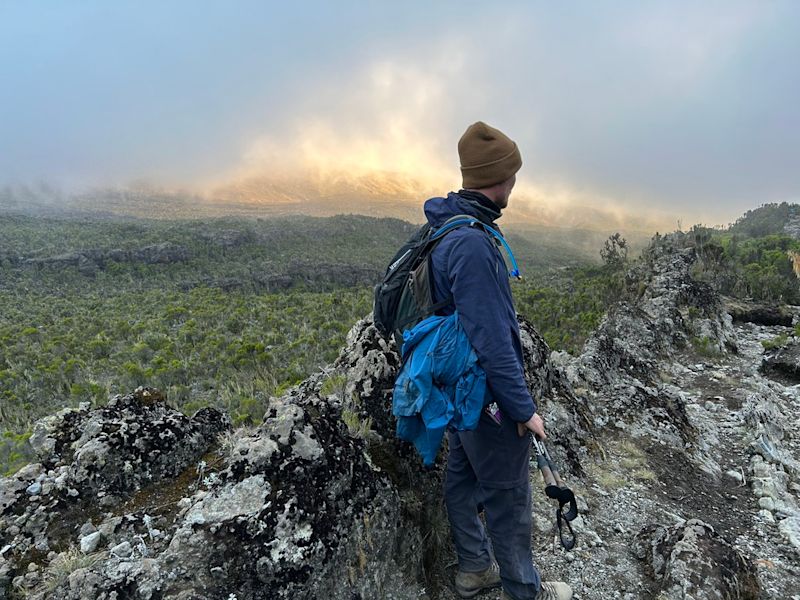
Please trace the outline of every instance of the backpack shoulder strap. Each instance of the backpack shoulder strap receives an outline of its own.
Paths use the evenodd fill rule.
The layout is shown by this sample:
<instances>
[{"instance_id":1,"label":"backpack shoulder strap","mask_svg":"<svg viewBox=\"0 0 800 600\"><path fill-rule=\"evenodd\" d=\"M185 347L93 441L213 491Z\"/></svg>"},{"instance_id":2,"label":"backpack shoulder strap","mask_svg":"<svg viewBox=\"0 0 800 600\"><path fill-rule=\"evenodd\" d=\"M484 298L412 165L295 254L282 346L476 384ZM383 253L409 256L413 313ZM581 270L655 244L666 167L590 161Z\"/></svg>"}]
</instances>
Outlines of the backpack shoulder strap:
<instances>
[{"instance_id":1,"label":"backpack shoulder strap","mask_svg":"<svg viewBox=\"0 0 800 600\"><path fill-rule=\"evenodd\" d=\"M521 279L521 274L515 258L511 249L507 242L500 232L496 229L477 218L467 215L457 215L447 220L443 225L432 233L429 241L434 241L439 239L454 229L460 227L467 225L472 226L479 226L488 234L496 239L499 244L503 246L507 253L512 264L512 268L509 272L509 276Z\"/></svg>"},{"instance_id":2,"label":"backpack shoulder strap","mask_svg":"<svg viewBox=\"0 0 800 600\"><path fill-rule=\"evenodd\" d=\"M430 238L431 241L437 240L455 229L466 226L484 225L481 221L475 217L467 215L455 215L443 223L440 227L433 231Z\"/></svg>"}]
</instances>

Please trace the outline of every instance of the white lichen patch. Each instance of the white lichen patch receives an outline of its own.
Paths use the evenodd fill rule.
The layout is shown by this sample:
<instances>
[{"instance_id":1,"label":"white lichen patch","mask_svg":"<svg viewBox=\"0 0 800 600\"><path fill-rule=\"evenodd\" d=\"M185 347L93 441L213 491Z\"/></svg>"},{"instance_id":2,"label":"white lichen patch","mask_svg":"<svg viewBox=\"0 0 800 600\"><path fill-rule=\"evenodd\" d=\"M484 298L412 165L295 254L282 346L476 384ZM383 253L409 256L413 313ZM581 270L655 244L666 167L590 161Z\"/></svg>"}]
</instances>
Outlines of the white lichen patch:
<instances>
[{"instance_id":1,"label":"white lichen patch","mask_svg":"<svg viewBox=\"0 0 800 600\"><path fill-rule=\"evenodd\" d=\"M252 436L243 437L237 440L230 454L229 460L233 462L241 458L247 461L251 469L256 470L269 463L272 457L278 450L278 445L275 441L264 435L257 434Z\"/></svg>"},{"instance_id":2,"label":"white lichen patch","mask_svg":"<svg viewBox=\"0 0 800 600\"><path fill-rule=\"evenodd\" d=\"M306 425L302 432L298 430L295 433L294 451L297 455L306 460L314 460L320 457L323 453L323 449L317 441L311 437L314 432L312 425Z\"/></svg>"},{"instance_id":3,"label":"white lichen patch","mask_svg":"<svg viewBox=\"0 0 800 600\"><path fill-rule=\"evenodd\" d=\"M271 403L270 408L275 410L275 415L265 418L262 430L270 437L276 438L279 444L284 445L289 443L291 433L295 427L295 424L301 422L304 413L302 408L294 404L286 403L279 401L275 401Z\"/></svg>"},{"instance_id":4,"label":"white lichen patch","mask_svg":"<svg viewBox=\"0 0 800 600\"><path fill-rule=\"evenodd\" d=\"M279 517L275 532L275 538L267 544L273 563L286 562L296 564L302 563L309 548L307 543L311 538L313 531L310 524L301 522L291 515L292 503L288 502L283 512ZM299 545L300 541L304 544Z\"/></svg>"},{"instance_id":5,"label":"white lichen patch","mask_svg":"<svg viewBox=\"0 0 800 600\"><path fill-rule=\"evenodd\" d=\"M269 493L271 488L262 475L255 475L244 480L229 488L223 488L207 495L189 510L186 517L186 522L191 525L201 525L207 523L218 523L231 520L241 516L250 517L258 514L263 507L265 498Z\"/></svg>"}]
</instances>

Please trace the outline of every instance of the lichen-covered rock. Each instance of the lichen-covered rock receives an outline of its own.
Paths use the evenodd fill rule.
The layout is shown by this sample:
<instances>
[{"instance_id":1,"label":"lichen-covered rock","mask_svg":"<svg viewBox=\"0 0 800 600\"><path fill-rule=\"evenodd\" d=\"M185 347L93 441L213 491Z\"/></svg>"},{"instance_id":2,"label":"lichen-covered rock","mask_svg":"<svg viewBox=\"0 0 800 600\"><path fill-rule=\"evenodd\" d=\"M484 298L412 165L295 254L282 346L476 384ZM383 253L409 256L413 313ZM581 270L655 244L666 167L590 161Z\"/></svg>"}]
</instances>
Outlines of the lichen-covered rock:
<instances>
[{"instance_id":1,"label":"lichen-covered rock","mask_svg":"<svg viewBox=\"0 0 800 600\"><path fill-rule=\"evenodd\" d=\"M593 383L607 382L621 372L630 374L646 385L657 382L656 360L663 354L688 345L693 337L705 337L710 345L719 352L736 351L736 336L730 316L723 310L720 298L709 285L692 277L691 268L697 258L694 248L683 246L684 242L679 233L655 238L644 253L643 260L627 274L628 285L636 297L615 306L589 341L581 356L581 365Z\"/></svg>"},{"instance_id":2,"label":"lichen-covered rock","mask_svg":"<svg viewBox=\"0 0 800 600\"><path fill-rule=\"evenodd\" d=\"M578 476L584 473L580 462L586 457L586 448L589 435L589 409L586 404L586 399L575 394L566 376L551 359L551 351L545 340L528 320L518 316L523 353L525 378L532 395L536 401L539 414L543 417L550 440L550 451L564 471Z\"/></svg>"},{"instance_id":3,"label":"lichen-covered rock","mask_svg":"<svg viewBox=\"0 0 800 600\"><path fill-rule=\"evenodd\" d=\"M149 482L175 476L198 456L198 449L207 449L209 436L215 435L229 426L228 418L214 409L203 409L190 418L166 405L159 391L141 387L132 394L112 398L105 407L92 410L87 403L77 409L61 411L57 416L46 418L36 424L31 439L31 445L40 456L47 467L58 467L69 464L68 479L82 489L99 496L130 493Z\"/></svg>"},{"instance_id":4,"label":"lichen-covered rock","mask_svg":"<svg viewBox=\"0 0 800 600\"><path fill-rule=\"evenodd\" d=\"M716 534L713 528L699 520L693 519L670 527L653 525L644 529L637 535L634 551L639 559L644 561L648 572L657 582L657 600L759 600L760 589L755 566L729 543Z\"/></svg>"},{"instance_id":5,"label":"lichen-covered rock","mask_svg":"<svg viewBox=\"0 0 800 600\"><path fill-rule=\"evenodd\" d=\"M800 487L796 482L800 476L800 464L792 450L793 442L790 435L795 429L793 423L786 419L780 408L780 400L769 387L765 386L760 393L751 394L743 406L742 415L753 436L750 446L752 454L750 458L748 483L766 519L771 523L777 523L777 528L787 548L792 548L796 556L800 556L800 501L794 492L800 491Z\"/></svg>"},{"instance_id":6,"label":"lichen-covered rock","mask_svg":"<svg viewBox=\"0 0 800 600\"><path fill-rule=\"evenodd\" d=\"M350 436L334 405L316 397L306 397L299 403L290 397L273 400L262 427L234 445L226 466L214 484L190 497L187 510L179 515L177 528L167 549L157 557L158 572L171 574L159 586L161 593L173 598L194 595L222 597L227 590L236 590L238 598L351 598L354 594L367 595L376 587L393 591L393 598L412 598L417 592L413 586L400 584L414 558L399 550L405 545L404 535L419 543L418 534L404 524L402 507L388 478L369 463L363 441ZM146 587L155 587L150 574Z\"/></svg>"},{"instance_id":7,"label":"lichen-covered rock","mask_svg":"<svg viewBox=\"0 0 800 600\"><path fill-rule=\"evenodd\" d=\"M231 435L214 456L206 454L225 422L216 414L204 410L191 419L167 408L155 392L142 390L135 395L116 398L105 408L68 410L40 422L32 439L43 464L30 466L2 484L3 514L0 531L12 539L13 550L3 549L0 578L6 591L12 581L24 586L31 597L90 598L226 598L234 591L237 598L417 598L421 594L425 561L421 515L410 489L401 490L389 474L371 460L366 436L354 435L341 418L342 402L319 395L323 376L306 382L280 399L273 399L262 426ZM375 424L388 412L385 382L396 372L396 356L389 351L381 357L364 351L356 368L364 405L375 411ZM46 564L76 564L68 577L37 576L22 580L37 544L45 545ZM18 518L21 502L43 505L24 490L35 482L55 482L60 476L58 502L47 503L46 512L33 507ZM439 494L439 474L401 466L402 458L395 457L392 471L405 472L428 491ZM350 338L359 351L375 344L389 350L366 321ZM66 560L81 546L91 565ZM390 466L391 449L375 461ZM160 480L161 486L145 486Z\"/></svg>"},{"instance_id":8,"label":"lichen-covered rock","mask_svg":"<svg viewBox=\"0 0 800 600\"><path fill-rule=\"evenodd\" d=\"M124 519L113 511L123 511L127 502L146 489L171 484L173 479L199 461L220 433L229 427L229 419L214 409L202 409L192 419L166 405L162 396L155 390L140 388L132 394L114 397L104 408L90 409L88 402L75 409L64 410L37 423L30 441L41 461L23 468L14 475L0 480L0 598L8 592L9 580L17 580L32 595L43 594L44 575L19 579L39 557L45 557L50 563L81 548L87 556L96 551L102 538L110 543L119 541L115 532ZM88 531L86 519L102 522L101 531L91 536L81 535L81 531Z\"/></svg>"}]
</instances>

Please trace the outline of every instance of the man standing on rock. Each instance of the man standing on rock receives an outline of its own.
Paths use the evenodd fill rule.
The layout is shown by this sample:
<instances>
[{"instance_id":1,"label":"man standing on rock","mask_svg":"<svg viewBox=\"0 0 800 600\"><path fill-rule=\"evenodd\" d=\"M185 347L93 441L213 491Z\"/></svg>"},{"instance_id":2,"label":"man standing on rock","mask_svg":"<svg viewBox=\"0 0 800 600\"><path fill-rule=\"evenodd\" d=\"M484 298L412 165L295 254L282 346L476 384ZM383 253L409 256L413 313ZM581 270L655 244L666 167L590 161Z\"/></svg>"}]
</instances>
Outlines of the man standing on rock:
<instances>
[{"instance_id":1,"label":"man standing on rock","mask_svg":"<svg viewBox=\"0 0 800 600\"><path fill-rule=\"evenodd\" d=\"M458 310L461 323L486 374L490 397L475 431L448 432L449 452L444 492L452 536L458 556L459 567L455 584L460 597L471 598L485 589L503 585L503 599L571 600L572 589L562 582L542 583L532 560L531 544L532 518L529 474L530 432L545 438L543 423L525 382L520 335L505 263L492 237L480 227L462 227L448 234L434 249L431 256L434 303L450 298L452 302L438 314L448 315ZM432 198L425 203L425 215L434 229L456 215L472 215L492 228L507 204L522 162L517 145L503 133L480 121L470 126L459 141L458 146L464 188L443 198ZM483 506L487 528L479 517L479 506Z\"/></svg>"}]
</instances>

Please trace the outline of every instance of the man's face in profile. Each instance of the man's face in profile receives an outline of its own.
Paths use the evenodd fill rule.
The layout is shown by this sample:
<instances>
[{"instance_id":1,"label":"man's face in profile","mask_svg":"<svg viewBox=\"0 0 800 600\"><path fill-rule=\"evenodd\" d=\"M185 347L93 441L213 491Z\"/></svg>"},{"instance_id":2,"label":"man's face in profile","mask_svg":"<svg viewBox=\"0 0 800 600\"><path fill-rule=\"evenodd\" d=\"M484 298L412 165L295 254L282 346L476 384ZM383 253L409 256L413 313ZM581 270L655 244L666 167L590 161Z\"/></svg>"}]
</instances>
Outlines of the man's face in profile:
<instances>
[{"instance_id":1,"label":"man's face in profile","mask_svg":"<svg viewBox=\"0 0 800 600\"><path fill-rule=\"evenodd\" d=\"M515 185L516 181L516 175L514 175L506 181L503 185L504 186L502 192L498 197L496 203L499 208L504 209L508 206L510 195Z\"/></svg>"}]
</instances>

